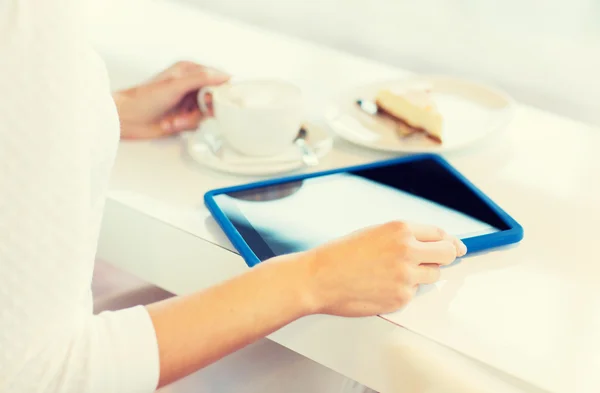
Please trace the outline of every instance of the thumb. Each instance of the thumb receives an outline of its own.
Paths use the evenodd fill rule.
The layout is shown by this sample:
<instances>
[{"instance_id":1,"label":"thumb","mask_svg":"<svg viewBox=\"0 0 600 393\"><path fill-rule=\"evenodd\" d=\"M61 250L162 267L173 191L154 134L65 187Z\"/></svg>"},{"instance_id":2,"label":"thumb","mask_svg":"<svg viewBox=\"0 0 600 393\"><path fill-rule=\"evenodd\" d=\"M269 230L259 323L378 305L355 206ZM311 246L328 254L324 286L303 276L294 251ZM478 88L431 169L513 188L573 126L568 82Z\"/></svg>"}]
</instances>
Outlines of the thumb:
<instances>
[{"instance_id":1,"label":"thumb","mask_svg":"<svg viewBox=\"0 0 600 393\"><path fill-rule=\"evenodd\" d=\"M199 111L195 111L191 112L185 112L164 118L159 125L162 130L165 134L169 134L174 133L191 130L198 128L199 123L201 119L201 115Z\"/></svg>"},{"instance_id":2,"label":"thumb","mask_svg":"<svg viewBox=\"0 0 600 393\"><path fill-rule=\"evenodd\" d=\"M130 124L126 126L128 127L123 127L121 131L121 140L136 140L153 139L162 137L171 134L158 124Z\"/></svg>"},{"instance_id":3,"label":"thumb","mask_svg":"<svg viewBox=\"0 0 600 393\"><path fill-rule=\"evenodd\" d=\"M133 140L154 139L164 137L185 131L197 129L201 118L199 111L179 114L166 117L162 120L156 123L146 124L142 123L138 124L127 124L127 126L122 127L121 134L121 139L126 140Z\"/></svg>"},{"instance_id":4,"label":"thumb","mask_svg":"<svg viewBox=\"0 0 600 393\"><path fill-rule=\"evenodd\" d=\"M228 81L231 77L230 75L211 69L204 69L198 72L186 75L179 78L171 79L168 84L168 89L173 96L180 99L190 92L199 90L203 87L208 86L220 85Z\"/></svg>"}]
</instances>

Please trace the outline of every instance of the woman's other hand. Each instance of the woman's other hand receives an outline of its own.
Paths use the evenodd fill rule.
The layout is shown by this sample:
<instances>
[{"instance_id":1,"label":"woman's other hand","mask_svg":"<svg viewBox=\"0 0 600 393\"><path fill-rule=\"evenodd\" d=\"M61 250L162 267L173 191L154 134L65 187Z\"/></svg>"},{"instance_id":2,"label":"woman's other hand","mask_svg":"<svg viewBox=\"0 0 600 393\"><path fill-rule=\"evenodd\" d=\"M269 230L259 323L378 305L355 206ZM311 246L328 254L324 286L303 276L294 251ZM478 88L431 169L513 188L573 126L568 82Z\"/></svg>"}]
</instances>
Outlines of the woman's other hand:
<instances>
[{"instance_id":1,"label":"woman's other hand","mask_svg":"<svg viewBox=\"0 0 600 393\"><path fill-rule=\"evenodd\" d=\"M175 64L162 72L152 79L137 86L116 92L113 96L117 106L121 123L121 139L145 139L162 137L183 131L196 129L203 118L197 104L197 95L200 88L211 85L217 85L227 82L231 76L213 69L191 62L184 61Z\"/></svg>"}]
</instances>

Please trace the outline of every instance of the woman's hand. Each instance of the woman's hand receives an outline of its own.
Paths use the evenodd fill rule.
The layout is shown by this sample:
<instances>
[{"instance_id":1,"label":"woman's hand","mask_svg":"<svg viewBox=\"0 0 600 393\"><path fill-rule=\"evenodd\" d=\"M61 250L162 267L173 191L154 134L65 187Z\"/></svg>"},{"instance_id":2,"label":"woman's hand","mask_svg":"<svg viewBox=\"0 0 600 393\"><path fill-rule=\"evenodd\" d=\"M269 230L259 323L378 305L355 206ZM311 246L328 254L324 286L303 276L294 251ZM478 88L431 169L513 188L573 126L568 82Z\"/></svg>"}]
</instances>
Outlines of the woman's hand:
<instances>
[{"instance_id":1,"label":"woman's hand","mask_svg":"<svg viewBox=\"0 0 600 393\"><path fill-rule=\"evenodd\" d=\"M309 286L308 290L313 307L313 312L352 317L373 315L395 311L407 304L412 298L420 284L432 284L440 278L440 266L450 264L468 251L463 243L438 228L431 226L392 222L387 224L361 230L346 237L320 247L307 253L308 258L299 263L306 263Z\"/></svg>"},{"instance_id":2,"label":"woman's hand","mask_svg":"<svg viewBox=\"0 0 600 393\"><path fill-rule=\"evenodd\" d=\"M121 123L121 138L126 139L145 139L165 136L183 131L196 129L203 117L197 105L197 92L204 86L221 84L229 80L229 75L207 67L191 62L179 62L145 83L128 89L116 92L113 96L118 110Z\"/></svg>"},{"instance_id":3,"label":"woman's hand","mask_svg":"<svg viewBox=\"0 0 600 393\"><path fill-rule=\"evenodd\" d=\"M155 329L159 346L161 372L160 387L173 382L257 340L306 315L321 313L353 317L374 315L396 311L410 301L420 284L433 283L439 278L439 266L449 264L467 251L462 242L434 227L393 222L363 230L310 251L285 255L260 264L243 274L216 286L187 296L173 298L148 307Z\"/></svg>"}]
</instances>

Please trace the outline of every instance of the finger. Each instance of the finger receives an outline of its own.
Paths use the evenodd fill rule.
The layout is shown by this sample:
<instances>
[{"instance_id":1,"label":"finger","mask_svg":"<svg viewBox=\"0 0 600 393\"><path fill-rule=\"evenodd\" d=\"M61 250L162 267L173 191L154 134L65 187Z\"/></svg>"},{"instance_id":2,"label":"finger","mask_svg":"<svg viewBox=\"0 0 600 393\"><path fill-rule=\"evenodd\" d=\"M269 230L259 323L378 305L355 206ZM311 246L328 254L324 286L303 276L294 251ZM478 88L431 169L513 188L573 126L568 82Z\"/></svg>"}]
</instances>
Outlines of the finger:
<instances>
[{"instance_id":1,"label":"finger","mask_svg":"<svg viewBox=\"0 0 600 393\"><path fill-rule=\"evenodd\" d=\"M441 271L439 266L432 264L424 264L416 267L415 276L416 282L419 284L431 284L435 283L440 280L441 275Z\"/></svg>"},{"instance_id":2,"label":"finger","mask_svg":"<svg viewBox=\"0 0 600 393\"><path fill-rule=\"evenodd\" d=\"M187 112L198 111L199 109L198 103L197 101L196 94L192 93L188 93L168 112L172 113Z\"/></svg>"},{"instance_id":3,"label":"finger","mask_svg":"<svg viewBox=\"0 0 600 393\"><path fill-rule=\"evenodd\" d=\"M199 72L184 76L180 78L171 80L170 83L170 89L172 89L173 93L182 96L191 92L197 92L201 87L219 85L226 82L231 78L230 75L215 71L205 69Z\"/></svg>"},{"instance_id":4,"label":"finger","mask_svg":"<svg viewBox=\"0 0 600 393\"><path fill-rule=\"evenodd\" d=\"M197 129L199 124L202 117L201 113L198 111L193 111L189 112L182 112L169 116L165 118L160 122L160 126L163 130L165 134L175 133L184 131L193 130Z\"/></svg>"},{"instance_id":5,"label":"finger","mask_svg":"<svg viewBox=\"0 0 600 393\"><path fill-rule=\"evenodd\" d=\"M180 104L180 107L182 111L186 112L190 112L199 109L198 102L196 95L197 94L187 94L183 99Z\"/></svg>"},{"instance_id":6,"label":"finger","mask_svg":"<svg viewBox=\"0 0 600 393\"><path fill-rule=\"evenodd\" d=\"M167 131L159 124L152 124L148 125L144 124L136 125L128 124L126 128L123 129L121 135L121 139L128 140L132 140L153 139L163 137L171 134L172 132Z\"/></svg>"},{"instance_id":7,"label":"finger","mask_svg":"<svg viewBox=\"0 0 600 393\"><path fill-rule=\"evenodd\" d=\"M190 102L195 101L194 106L197 106L197 96L200 88L211 85L219 85L229 80L229 75L208 70L203 67L202 71L178 78L168 78L163 80L155 81L139 87L140 93L140 97L152 97L147 100L148 111L159 115L163 115L177 110L183 100L190 96Z\"/></svg>"},{"instance_id":8,"label":"finger","mask_svg":"<svg viewBox=\"0 0 600 393\"><path fill-rule=\"evenodd\" d=\"M221 74L212 74L202 71L202 72L176 79L169 79L153 83L147 86L145 94L153 97L153 105L159 110L171 110L178 106L185 97L190 96L197 101L197 95L200 88L207 86L219 85L229 80L229 76Z\"/></svg>"},{"instance_id":9,"label":"finger","mask_svg":"<svg viewBox=\"0 0 600 393\"><path fill-rule=\"evenodd\" d=\"M424 242L435 242L445 240L452 242L455 247L457 256L461 256L466 255L467 249L463 242L454 236L447 233L442 229L436 226L413 223L408 224L409 228L417 240Z\"/></svg>"},{"instance_id":10,"label":"finger","mask_svg":"<svg viewBox=\"0 0 600 393\"><path fill-rule=\"evenodd\" d=\"M205 94L204 97L204 103L205 109L204 107L205 112L205 116L211 117L214 116L213 103L211 94ZM196 99L196 107L198 107L197 103L199 102Z\"/></svg>"},{"instance_id":11,"label":"finger","mask_svg":"<svg viewBox=\"0 0 600 393\"><path fill-rule=\"evenodd\" d=\"M466 255L467 251L467 247L464 243L463 241L456 237L451 237L451 239L457 251L457 256L460 257Z\"/></svg>"},{"instance_id":12,"label":"finger","mask_svg":"<svg viewBox=\"0 0 600 393\"><path fill-rule=\"evenodd\" d=\"M201 111L198 104L197 93L190 93L184 97L169 113L191 112L196 111L200 112L203 116L208 117L212 117L213 115L212 97L209 93L204 95L204 104L206 108L205 112Z\"/></svg>"},{"instance_id":13,"label":"finger","mask_svg":"<svg viewBox=\"0 0 600 393\"><path fill-rule=\"evenodd\" d=\"M409 229L413 234L418 241L426 242L439 241L445 239L447 235L445 231L438 227L431 225L415 223L407 223Z\"/></svg>"},{"instance_id":14,"label":"finger","mask_svg":"<svg viewBox=\"0 0 600 393\"><path fill-rule=\"evenodd\" d=\"M197 100L194 94L188 94L178 103L172 108L167 111L163 114L162 118L178 115L178 114L199 111Z\"/></svg>"},{"instance_id":15,"label":"finger","mask_svg":"<svg viewBox=\"0 0 600 393\"><path fill-rule=\"evenodd\" d=\"M413 258L419 263L428 263L442 265L448 265L452 263L456 260L458 254L455 246L453 242L446 240L440 240L438 241L433 241L427 242L415 241L412 246L413 254Z\"/></svg>"}]
</instances>

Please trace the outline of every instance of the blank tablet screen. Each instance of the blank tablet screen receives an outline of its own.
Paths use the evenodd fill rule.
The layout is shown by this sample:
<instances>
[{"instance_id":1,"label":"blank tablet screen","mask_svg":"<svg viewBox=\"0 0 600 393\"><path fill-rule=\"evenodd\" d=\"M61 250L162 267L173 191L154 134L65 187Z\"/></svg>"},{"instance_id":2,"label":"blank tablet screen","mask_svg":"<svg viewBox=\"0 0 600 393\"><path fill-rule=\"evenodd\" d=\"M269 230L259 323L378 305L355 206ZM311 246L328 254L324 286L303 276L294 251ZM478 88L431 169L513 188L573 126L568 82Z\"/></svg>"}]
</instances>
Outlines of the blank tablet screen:
<instances>
[{"instance_id":1,"label":"blank tablet screen","mask_svg":"<svg viewBox=\"0 0 600 393\"><path fill-rule=\"evenodd\" d=\"M486 202L443 165L431 158L397 163L389 166L374 167L341 173L332 174L216 195L213 199L261 262L277 255L306 250L365 227L394 220L408 221L435 225L462 239L507 230L508 226Z\"/></svg>"}]
</instances>

